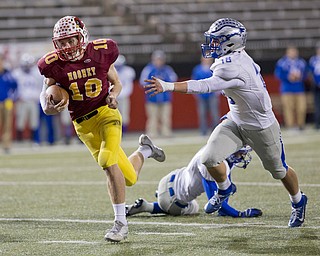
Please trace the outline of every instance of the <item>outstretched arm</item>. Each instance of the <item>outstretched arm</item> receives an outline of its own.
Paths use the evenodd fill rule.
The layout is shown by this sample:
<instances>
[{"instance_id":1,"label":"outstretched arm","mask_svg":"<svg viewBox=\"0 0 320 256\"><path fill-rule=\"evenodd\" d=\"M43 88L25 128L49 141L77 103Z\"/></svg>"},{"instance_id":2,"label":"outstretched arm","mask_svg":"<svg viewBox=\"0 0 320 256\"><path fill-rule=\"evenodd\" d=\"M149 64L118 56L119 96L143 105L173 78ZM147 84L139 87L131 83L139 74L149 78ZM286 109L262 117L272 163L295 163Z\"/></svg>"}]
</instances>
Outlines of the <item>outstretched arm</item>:
<instances>
[{"instance_id":1,"label":"outstretched arm","mask_svg":"<svg viewBox=\"0 0 320 256\"><path fill-rule=\"evenodd\" d=\"M230 206L226 201L222 203L222 207L220 208L218 212L220 216L229 216L237 218L246 218L257 217L262 216L262 212L260 209L254 208L249 208L243 211L236 210L236 209L231 206Z\"/></svg>"},{"instance_id":2,"label":"outstretched arm","mask_svg":"<svg viewBox=\"0 0 320 256\"><path fill-rule=\"evenodd\" d=\"M223 90L228 88L235 87L243 86L244 84L243 80L237 79L225 80L221 78L216 76L211 77L206 79L198 80L191 80L180 82L176 82L172 83L170 82L166 82L158 78L154 77L150 79L145 80L148 84L144 86L146 94L153 96L162 92L171 91L183 93L196 94L208 93Z\"/></svg>"},{"instance_id":3,"label":"outstretched arm","mask_svg":"<svg viewBox=\"0 0 320 256\"><path fill-rule=\"evenodd\" d=\"M150 96L153 96L159 93L161 93L167 91L174 91L183 93L187 93L187 82L173 82L175 83L170 82L166 82L162 80L155 77L152 77L152 79L147 79L144 81L150 84L145 85L144 88L146 89L145 93L148 94L150 94Z\"/></svg>"}]
</instances>

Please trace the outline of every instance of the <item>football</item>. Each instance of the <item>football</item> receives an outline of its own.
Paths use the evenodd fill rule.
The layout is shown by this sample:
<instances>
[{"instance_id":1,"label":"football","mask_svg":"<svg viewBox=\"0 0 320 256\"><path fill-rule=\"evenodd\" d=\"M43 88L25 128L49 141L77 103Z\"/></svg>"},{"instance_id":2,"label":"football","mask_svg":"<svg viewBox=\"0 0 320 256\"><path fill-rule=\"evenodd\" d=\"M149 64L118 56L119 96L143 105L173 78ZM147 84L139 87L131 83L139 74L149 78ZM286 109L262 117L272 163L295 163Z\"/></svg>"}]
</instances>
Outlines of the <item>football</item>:
<instances>
[{"instance_id":1,"label":"football","mask_svg":"<svg viewBox=\"0 0 320 256\"><path fill-rule=\"evenodd\" d=\"M51 100L53 104L57 104L63 99L68 100L69 98L68 92L64 89L57 85L52 85L47 88L46 93L49 95L51 95Z\"/></svg>"}]
</instances>

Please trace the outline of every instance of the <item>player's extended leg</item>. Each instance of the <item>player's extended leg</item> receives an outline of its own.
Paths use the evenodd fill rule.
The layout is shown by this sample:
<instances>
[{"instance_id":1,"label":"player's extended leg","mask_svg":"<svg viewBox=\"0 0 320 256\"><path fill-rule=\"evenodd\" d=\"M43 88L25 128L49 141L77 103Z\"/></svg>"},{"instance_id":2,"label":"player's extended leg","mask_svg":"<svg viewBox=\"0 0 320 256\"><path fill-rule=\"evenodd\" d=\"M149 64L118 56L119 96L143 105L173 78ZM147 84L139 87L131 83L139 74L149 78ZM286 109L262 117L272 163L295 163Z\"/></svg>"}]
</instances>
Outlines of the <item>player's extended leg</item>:
<instances>
[{"instance_id":1,"label":"player's extended leg","mask_svg":"<svg viewBox=\"0 0 320 256\"><path fill-rule=\"evenodd\" d=\"M236 186L229 180L227 170L230 169L228 164L223 161L230 155L235 152L243 146L243 142L238 130L238 127L233 121L226 119L217 126L211 134L203 153L201 156L201 161L206 167L208 171L217 183L218 188L218 192L210 199L208 203L205 207L207 213L211 213L216 211L220 208L223 201L236 192Z\"/></svg>"},{"instance_id":2,"label":"player's extended leg","mask_svg":"<svg viewBox=\"0 0 320 256\"><path fill-rule=\"evenodd\" d=\"M257 217L262 215L262 211L260 209L252 208L246 209L246 210L242 212L238 210L237 210L228 204L228 197L222 204L220 209L218 211L218 215L221 216L240 217ZM213 181L206 180L205 178L202 178L202 183L207 196L208 200L216 193L218 189L216 183Z\"/></svg>"},{"instance_id":3,"label":"player's extended leg","mask_svg":"<svg viewBox=\"0 0 320 256\"><path fill-rule=\"evenodd\" d=\"M126 185L133 185L136 181L139 175L141 169L143 165L145 158L153 158L159 161L164 161L165 157L163 150L154 145L151 140L147 135L140 135L139 142L140 146L128 159L120 146L118 157L119 155L119 170L121 170L125 179ZM112 197L112 192L114 188L113 183L111 179L115 178L114 182L118 182L116 180L117 177L110 177L110 175L117 174L117 172L113 172L108 170L107 173L109 183L109 192L113 202L119 199L120 204L114 203L113 205L116 216L115 217L115 223L112 229L106 234L105 239L111 241L120 241L127 237L128 230L126 218L123 218L123 207L125 207L124 203L120 203L125 201L125 195L123 191L123 198L120 198L122 192L121 188L123 184L119 185L120 191L119 190L120 196ZM146 206L148 206L148 202L146 202ZM116 191L113 192L117 193Z\"/></svg>"},{"instance_id":4,"label":"player's extended leg","mask_svg":"<svg viewBox=\"0 0 320 256\"><path fill-rule=\"evenodd\" d=\"M131 216L140 213L147 212L153 214L166 213L160 207L158 203L159 202L149 202L145 199L144 198L140 198L136 200L134 204L130 205L126 205L126 216Z\"/></svg>"},{"instance_id":5,"label":"player's extended leg","mask_svg":"<svg viewBox=\"0 0 320 256\"><path fill-rule=\"evenodd\" d=\"M297 176L294 170L286 164L284 147L281 136L280 126L276 121L274 124L267 128L260 131L248 130L240 130L244 138L250 137L256 147L254 149L261 160L264 168L270 172L275 179L281 180L289 195L292 206L292 210L288 226L291 227L298 227L302 225L304 221L307 202L307 197L300 190Z\"/></svg>"},{"instance_id":6,"label":"player's extended leg","mask_svg":"<svg viewBox=\"0 0 320 256\"><path fill-rule=\"evenodd\" d=\"M246 209L246 210L242 212L232 207L228 204L228 197L222 204L220 209L218 211L218 215L221 216L242 217L257 217L262 215L262 211L260 209L252 208ZM215 181L211 181L207 180L203 177L202 178L202 182L205 192L207 196L208 200L216 193L218 189Z\"/></svg>"},{"instance_id":7,"label":"player's extended leg","mask_svg":"<svg viewBox=\"0 0 320 256\"><path fill-rule=\"evenodd\" d=\"M288 225L290 227L298 227L302 225L305 219L306 207L308 199L306 195L302 192L300 192L298 183L298 179L296 174L293 169L289 166L285 177L281 180L288 192L292 203L292 211L290 219Z\"/></svg>"},{"instance_id":8,"label":"player's extended leg","mask_svg":"<svg viewBox=\"0 0 320 256\"><path fill-rule=\"evenodd\" d=\"M105 238L107 241L119 242L127 237L128 229L125 213L125 181L124 177L125 175L121 170L118 164L120 155L122 150L120 146L121 140L121 116L118 110L109 109L109 108L105 106L98 109L98 114L93 118L84 121L79 124L75 121L73 123L79 137L90 151L92 155L99 165L105 172L107 177L107 185L110 198L113 206L115 217L114 222L114 226L106 233ZM132 166L131 165L133 175L136 176Z\"/></svg>"},{"instance_id":9,"label":"player's extended leg","mask_svg":"<svg viewBox=\"0 0 320 256\"><path fill-rule=\"evenodd\" d=\"M217 181L218 189L214 194L209 200L205 206L204 208L206 213L212 213L220 209L222 205L223 202L236 192L236 187L227 176L227 168L229 168L229 166L224 162L222 162L219 166L211 168L208 168L209 173L211 174L213 178ZM213 172L212 169L213 169L215 170ZM219 175L215 174L219 173ZM212 172L210 172L211 169Z\"/></svg>"},{"instance_id":10,"label":"player's extended leg","mask_svg":"<svg viewBox=\"0 0 320 256\"><path fill-rule=\"evenodd\" d=\"M142 134L139 139L139 148L128 157L120 147L119 154L119 166L123 173L126 181L126 186L131 186L135 184L139 175L144 162L146 158L152 158L162 163L165 159L165 155L164 151L160 148L153 144L152 140L146 135Z\"/></svg>"},{"instance_id":11,"label":"player's extended leg","mask_svg":"<svg viewBox=\"0 0 320 256\"><path fill-rule=\"evenodd\" d=\"M127 238L128 232L128 227L126 218L125 213L125 180L122 172L117 164L105 168L107 179L107 185L110 198L112 202L113 208L115 215L115 220L114 225L111 230L106 233L105 238L107 241L118 242L122 240Z\"/></svg>"}]
</instances>

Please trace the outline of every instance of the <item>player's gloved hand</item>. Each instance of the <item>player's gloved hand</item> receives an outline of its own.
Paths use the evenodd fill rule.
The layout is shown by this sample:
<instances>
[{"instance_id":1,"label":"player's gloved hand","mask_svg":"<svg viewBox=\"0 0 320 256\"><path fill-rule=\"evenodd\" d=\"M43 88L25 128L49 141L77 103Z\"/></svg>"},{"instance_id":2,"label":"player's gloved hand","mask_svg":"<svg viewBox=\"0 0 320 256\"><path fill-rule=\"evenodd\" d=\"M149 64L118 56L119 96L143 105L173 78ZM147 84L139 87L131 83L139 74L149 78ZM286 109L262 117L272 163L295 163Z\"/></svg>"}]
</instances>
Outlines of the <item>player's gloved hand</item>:
<instances>
[{"instance_id":1,"label":"player's gloved hand","mask_svg":"<svg viewBox=\"0 0 320 256\"><path fill-rule=\"evenodd\" d=\"M254 208L249 208L244 211L242 212L239 211L239 217L246 218L257 217L262 216L262 211L260 209Z\"/></svg>"}]
</instances>

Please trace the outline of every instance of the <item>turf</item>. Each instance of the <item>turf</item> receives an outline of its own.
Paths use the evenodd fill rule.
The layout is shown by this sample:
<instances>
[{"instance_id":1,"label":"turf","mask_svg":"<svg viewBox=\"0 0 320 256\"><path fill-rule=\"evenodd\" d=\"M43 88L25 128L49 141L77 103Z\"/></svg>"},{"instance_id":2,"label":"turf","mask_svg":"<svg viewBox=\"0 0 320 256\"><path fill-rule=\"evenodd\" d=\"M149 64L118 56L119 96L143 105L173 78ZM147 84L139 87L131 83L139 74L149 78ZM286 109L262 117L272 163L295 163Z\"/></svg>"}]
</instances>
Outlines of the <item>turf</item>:
<instances>
[{"instance_id":1,"label":"turf","mask_svg":"<svg viewBox=\"0 0 320 256\"><path fill-rule=\"evenodd\" d=\"M233 180L237 185L238 191L230 200L231 205L242 210L251 207L261 208L264 212L262 217L251 219L237 219L204 214L202 208L206 201L204 194L198 198L200 213L195 216L172 217L164 215L153 216L149 214L136 215L129 218L129 236L127 240L117 245L103 241L104 231L112 226L113 212L105 184L106 180L105 176L82 145L42 147L37 152L20 145L15 146L11 155L0 155L0 255L44 255L48 256L69 255L213 255L320 255L320 208L319 204L320 180L319 170L320 162L319 153L320 133L310 130L303 133L292 135L284 133L287 162L294 167L299 177L301 188L309 198L305 224L302 228L291 229L287 227L291 210L288 195L280 182L273 179L262 167L254 152L253 159L247 169L234 169ZM167 162L159 163L151 159L147 159L137 184L127 189L127 203L133 203L138 197L142 197L153 202L158 180L171 170L186 165L193 155L205 143L206 138L194 136L194 134L183 134L169 140L155 140L167 153ZM124 138L123 147L129 155L135 148L138 136L133 135Z\"/></svg>"}]
</instances>

